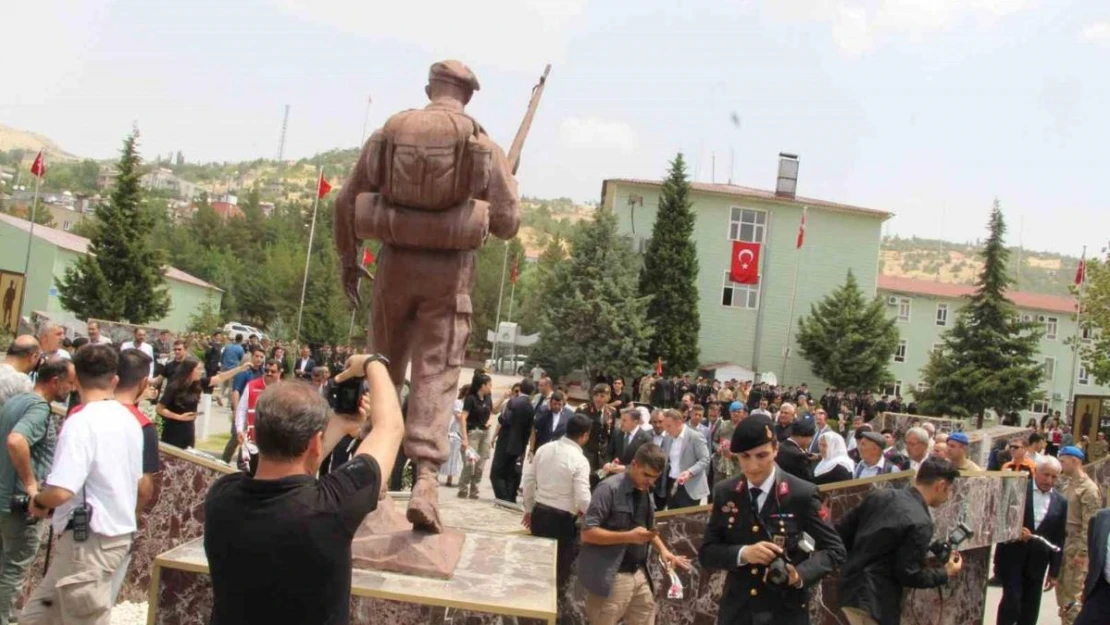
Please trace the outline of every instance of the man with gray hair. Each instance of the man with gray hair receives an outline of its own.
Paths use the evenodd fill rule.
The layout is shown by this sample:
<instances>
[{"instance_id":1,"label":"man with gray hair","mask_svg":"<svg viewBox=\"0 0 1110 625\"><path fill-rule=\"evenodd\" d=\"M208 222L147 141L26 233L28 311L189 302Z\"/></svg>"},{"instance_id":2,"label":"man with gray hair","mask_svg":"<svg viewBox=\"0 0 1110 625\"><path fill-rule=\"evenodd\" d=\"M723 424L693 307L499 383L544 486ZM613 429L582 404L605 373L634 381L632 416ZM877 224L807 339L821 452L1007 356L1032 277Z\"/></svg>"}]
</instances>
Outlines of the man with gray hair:
<instances>
[{"instance_id":1,"label":"man with gray hair","mask_svg":"<svg viewBox=\"0 0 1110 625\"><path fill-rule=\"evenodd\" d=\"M301 381L270 383L255 405L255 431L260 460L255 474L237 473L225 476L212 485L206 498L204 543L211 573L214 601L211 622L249 625L281 622L307 625L349 622L353 539L364 518L377 507L382 491L383 477L391 474L404 431L397 391L391 382L383 356L352 356L343 377L367 377L370 396L363 396L357 415L335 415L317 389ZM362 421L369 415L372 428L351 459L318 480L314 476L322 459L330 453L351 421Z\"/></svg>"},{"instance_id":2,"label":"man with gray hair","mask_svg":"<svg viewBox=\"0 0 1110 625\"><path fill-rule=\"evenodd\" d=\"M913 427L907 431L904 438L905 452L909 459L909 470L913 471L917 471L923 461L929 457L931 439L928 432L923 427Z\"/></svg>"},{"instance_id":3,"label":"man with gray hair","mask_svg":"<svg viewBox=\"0 0 1110 625\"><path fill-rule=\"evenodd\" d=\"M997 625L1034 625L1038 619L1042 594L1056 586L1060 573L1062 554L1060 550L1065 540L1068 505L1066 498L1054 489L1061 470L1061 463L1054 457L1044 454L1036 463L1036 472L1028 485L1022 526L1018 540L1000 544L996 547L995 566L1003 585L1003 593L998 609Z\"/></svg>"},{"instance_id":4,"label":"man with gray hair","mask_svg":"<svg viewBox=\"0 0 1110 625\"><path fill-rule=\"evenodd\" d=\"M794 404L789 402L783 402L778 411L774 428L774 432L778 441L781 443L788 439L792 434L792 428L795 421L796 413L796 408Z\"/></svg>"},{"instance_id":5,"label":"man with gray hair","mask_svg":"<svg viewBox=\"0 0 1110 625\"><path fill-rule=\"evenodd\" d=\"M41 353L37 339L29 335L22 335L15 338L8 347L4 362L0 364L0 407L9 398L17 394L32 392L33 385L30 375L38 367Z\"/></svg>"},{"instance_id":6,"label":"man with gray hair","mask_svg":"<svg viewBox=\"0 0 1110 625\"><path fill-rule=\"evenodd\" d=\"M65 336L65 328L61 325L48 319L44 319L38 324L36 335L41 348L44 360L54 358L72 359L70 355L62 346Z\"/></svg>"}]
</instances>

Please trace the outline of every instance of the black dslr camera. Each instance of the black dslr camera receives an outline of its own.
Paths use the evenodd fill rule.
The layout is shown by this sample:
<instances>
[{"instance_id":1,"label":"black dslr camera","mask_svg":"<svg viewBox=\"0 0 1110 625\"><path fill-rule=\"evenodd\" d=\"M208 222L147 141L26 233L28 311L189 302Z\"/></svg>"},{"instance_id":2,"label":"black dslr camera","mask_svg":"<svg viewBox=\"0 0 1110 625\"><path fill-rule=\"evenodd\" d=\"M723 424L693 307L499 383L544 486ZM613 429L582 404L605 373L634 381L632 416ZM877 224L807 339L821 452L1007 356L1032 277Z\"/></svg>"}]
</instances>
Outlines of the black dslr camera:
<instances>
[{"instance_id":1,"label":"black dslr camera","mask_svg":"<svg viewBox=\"0 0 1110 625\"><path fill-rule=\"evenodd\" d=\"M965 523L959 522L956 527L949 534L946 540L937 540L930 544L928 551L934 555L939 562L948 562L952 552L957 550L961 544L976 535Z\"/></svg>"},{"instance_id":2,"label":"black dslr camera","mask_svg":"<svg viewBox=\"0 0 1110 625\"><path fill-rule=\"evenodd\" d=\"M11 514L18 514L29 515L30 497L24 493L17 493L12 496L10 502L9 507Z\"/></svg>"},{"instance_id":3,"label":"black dslr camera","mask_svg":"<svg viewBox=\"0 0 1110 625\"><path fill-rule=\"evenodd\" d=\"M339 414L358 414L361 398L366 391L365 379L359 378L351 378L340 384L333 384L330 390L328 399L332 409Z\"/></svg>"},{"instance_id":4,"label":"black dslr camera","mask_svg":"<svg viewBox=\"0 0 1110 625\"><path fill-rule=\"evenodd\" d=\"M789 584L789 573L786 566L793 563L788 556L784 548L784 552L774 559L768 566L768 570L766 576L766 580L771 583L776 585L785 586ZM815 547L813 539L806 533L802 533L795 544L791 546L805 554L809 554L813 552Z\"/></svg>"}]
</instances>

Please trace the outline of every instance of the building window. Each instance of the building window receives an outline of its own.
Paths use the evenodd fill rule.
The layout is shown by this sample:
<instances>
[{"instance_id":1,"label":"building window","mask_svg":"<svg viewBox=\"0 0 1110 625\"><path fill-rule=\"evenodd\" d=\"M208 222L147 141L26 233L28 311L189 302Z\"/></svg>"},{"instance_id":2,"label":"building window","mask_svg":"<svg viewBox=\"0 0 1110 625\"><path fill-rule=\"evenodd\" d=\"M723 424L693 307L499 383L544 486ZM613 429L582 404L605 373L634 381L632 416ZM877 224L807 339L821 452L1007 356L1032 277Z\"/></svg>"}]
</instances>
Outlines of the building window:
<instances>
[{"instance_id":1,"label":"building window","mask_svg":"<svg viewBox=\"0 0 1110 625\"><path fill-rule=\"evenodd\" d=\"M68 232L71 228L71 222L69 221L64 221L63 224L63 230Z\"/></svg>"},{"instance_id":2,"label":"building window","mask_svg":"<svg viewBox=\"0 0 1110 625\"><path fill-rule=\"evenodd\" d=\"M895 362L906 362L907 344L907 340L903 339L899 341L899 342L894 353L894 358L893 358Z\"/></svg>"},{"instance_id":3,"label":"building window","mask_svg":"<svg viewBox=\"0 0 1110 625\"><path fill-rule=\"evenodd\" d=\"M926 391L928 388L928 384L922 381L916 385L916 390L918 393L922 393Z\"/></svg>"},{"instance_id":4,"label":"building window","mask_svg":"<svg viewBox=\"0 0 1110 625\"><path fill-rule=\"evenodd\" d=\"M1043 365L1044 379L1050 382L1054 379L1056 359L1052 357L1046 357Z\"/></svg>"},{"instance_id":5,"label":"building window","mask_svg":"<svg viewBox=\"0 0 1110 625\"><path fill-rule=\"evenodd\" d=\"M729 230L729 240L763 244L765 240L767 221L767 211L736 207L732 207L731 212Z\"/></svg>"},{"instance_id":6,"label":"building window","mask_svg":"<svg viewBox=\"0 0 1110 625\"><path fill-rule=\"evenodd\" d=\"M722 305L728 307L733 307L747 309L756 309L758 306L759 290L759 284L740 284L732 281L729 277L729 272L725 270L722 297Z\"/></svg>"},{"instance_id":7,"label":"building window","mask_svg":"<svg viewBox=\"0 0 1110 625\"><path fill-rule=\"evenodd\" d=\"M1081 363L1079 367L1078 376L1078 384L1083 385L1089 385L1089 374L1087 369L1085 365Z\"/></svg>"},{"instance_id":8,"label":"building window","mask_svg":"<svg viewBox=\"0 0 1110 625\"><path fill-rule=\"evenodd\" d=\"M936 342L931 345L931 352L940 352L942 351L944 346L943 342Z\"/></svg>"},{"instance_id":9,"label":"building window","mask_svg":"<svg viewBox=\"0 0 1110 625\"><path fill-rule=\"evenodd\" d=\"M903 382L899 380L892 384L887 386L883 389L882 393L890 397L896 397L901 395L901 391Z\"/></svg>"},{"instance_id":10,"label":"building window","mask_svg":"<svg viewBox=\"0 0 1110 625\"><path fill-rule=\"evenodd\" d=\"M1081 338L1083 342L1089 342L1093 339L1094 333L1093 329L1090 327L1083 327L1081 330Z\"/></svg>"},{"instance_id":11,"label":"building window","mask_svg":"<svg viewBox=\"0 0 1110 625\"><path fill-rule=\"evenodd\" d=\"M1031 406L1030 411L1037 414L1049 413L1049 405L1047 400L1040 399L1042 400L1034 400Z\"/></svg>"},{"instance_id":12,"label":"building window","mask_svg":"<svg viewBox=\"0 0 1110 625\"><path fill-rule=\"evenodd\" d=\"M898 312L897 319L900 321L909 321L912 301L910 298L900 298L898 302Z\"/></svg>"},{"instance_id":13,"label":"building window","mask_svg":"<svg viewBox=\"0 0 1110 625\"><path fill-rule=\"evenodd\" d=\"M651 241L651 237L645 237L641 238L638 238L638 253L642 254L646 253L650 245ZM269 214L266 215L269 216Z\"/></svg>"},{"instance_id":14,"label":"building window","mask_svg":"<svg viewBox=\"0 0 1110 625\"><path fill-rule=\"evenodd\" d=\"M936 310L936 325L944 327L948 325L948 319L949 307L947 303L938 303Z\"/></svg>"},{"instance_id":15,"label":"building window","mask_svg":"<svg viewBox=\"0 0 1110 625\"><path fill-rule=\"evenodd\" d=\"M1052 340L1056 340L1057 336L1058 322L1058 317L1045 317L1044 322L1045 338Z\"/></svg>"}]
</instances>

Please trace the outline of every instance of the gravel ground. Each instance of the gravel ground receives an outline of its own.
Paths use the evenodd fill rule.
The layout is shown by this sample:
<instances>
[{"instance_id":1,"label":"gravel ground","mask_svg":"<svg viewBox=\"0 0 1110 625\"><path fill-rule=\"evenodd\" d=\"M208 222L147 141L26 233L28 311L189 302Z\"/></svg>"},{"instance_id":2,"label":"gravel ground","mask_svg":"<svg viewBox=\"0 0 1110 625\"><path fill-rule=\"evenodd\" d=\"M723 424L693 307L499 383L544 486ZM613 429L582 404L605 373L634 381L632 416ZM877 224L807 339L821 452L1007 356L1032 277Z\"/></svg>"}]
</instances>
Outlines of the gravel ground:
<instances>
[{"instance_id":1,"label":"gravel ground","mask_svg":"<svg viewBox=\"0 0 1110 625\"><path fill-rule=\"evenodd\" d=\"M146 602L138 603L124 602L117 605L112 609L111 620L111 625L145 625L147 622L148 604Z\"/></svg>"}]
</instances>

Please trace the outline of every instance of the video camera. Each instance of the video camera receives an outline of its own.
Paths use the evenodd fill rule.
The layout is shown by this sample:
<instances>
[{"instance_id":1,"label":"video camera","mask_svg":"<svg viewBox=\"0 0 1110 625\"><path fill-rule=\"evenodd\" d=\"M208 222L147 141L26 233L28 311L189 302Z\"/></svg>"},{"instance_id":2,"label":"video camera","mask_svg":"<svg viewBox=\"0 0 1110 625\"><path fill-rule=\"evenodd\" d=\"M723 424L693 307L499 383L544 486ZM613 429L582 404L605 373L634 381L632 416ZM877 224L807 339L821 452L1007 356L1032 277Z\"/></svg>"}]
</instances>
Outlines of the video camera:
<instances>
[{"instance_id":1,"label":"video camera","mask_svg":"<svg viewBox=\"0 0 1110 625\"><path fill-rule=\"evenodd\" d=\"M928 551L934 555L939 562L948 562L952 552L957 550L961 544L976 535L965 523L959 522L956 527L949 534L946 540L933 541L928 548Z\"/></svg>"}]
</instances>

